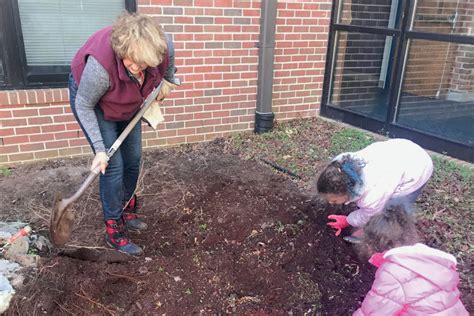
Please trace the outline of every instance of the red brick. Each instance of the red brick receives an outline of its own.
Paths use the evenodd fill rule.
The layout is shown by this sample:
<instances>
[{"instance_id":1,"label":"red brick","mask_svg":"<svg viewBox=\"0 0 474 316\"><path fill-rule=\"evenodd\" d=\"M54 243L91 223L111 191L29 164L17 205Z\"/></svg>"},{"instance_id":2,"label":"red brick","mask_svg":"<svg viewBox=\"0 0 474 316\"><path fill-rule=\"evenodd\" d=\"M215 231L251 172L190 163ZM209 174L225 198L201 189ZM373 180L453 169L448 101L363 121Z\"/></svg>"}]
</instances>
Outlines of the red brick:
<instances>
[{"instance_id":1,"label":"red brick","mask_svg":"<svg viewBox=\"0 0 474 316\"><path fill-rule=\"evenodd\" d=\"M9 100L8 93L7 91L0 91L0 105L7 105L9 104Z\"/></svg>"},{"instance_id":2,"label":"red brick","mask_svg":"<svg viewBox=\"0 0 474 316\"><path fill-rule=\"evenodd\" d=\"M43 143L31 143L33 144L28 144L20 145L20 151L23 152L33 151L44 150L45 148Z\"/></svg>"},{"instance_id":3,"label":"red brick","mask_svg":"<svg viewBox=\"0 0 474 316\"><path fill-rule=\"evenodd\" d=\"M175 115L175 121L183 121L192 120L194 117L193 113L190 113L186 114L181 114Z\"/></svg>"},{"instance_id":4,"label":"red brick","mask_svg":"<svg viewBox=\"0 0 474 316\"><path fill-rule=\"evenodd\" d=\"M205 135L205 139L208 141L212 140L218 137L223 137L224 133L210 133Z\"/></svg>"},{"instance_id":5,"label":"red brick","mask_svg":"<svg viewBox=\"0 0 474 316\"><path fill-rule=\"evenodd\" d=\"M53 117L53 119L55 123L70 122L74 122L75 120L74 116L72 115L57 115Z\"/></svg>"},{"instance_id":6,"label":"red brick","mask_svg":"<svg viewBox=\"0 0 474 316\"><path fill-rule=\"evenodd\" d=\"M202 97L203 95L203 91L201 90L192 90L190 91L186 91L185 93L185 97L188 98Z\"/></svg>"},{"instance_id":7,"label":"red brick","mask_svg":"<svg viewBox=\"0 0 474 316\"><path fill-rule=\"evenodd\" d=\"M46 108L40 108L39 111L39 115L44 116L55 115L59 114L63 114L63 108L59 107L50 107Z\"/></svg>"},{"instance_id":8,"label":"red brick","mask_svg":"<svg viewBox=\"0 0 474 316\"><path fill-rule=\"evenodd\" d=\"M69 131L65 132L55 133L55 139L58 140L66 139L77 138L79 137L79 135L78 131Z\"/></svg>"},{"instance_id":9,"label":"red brick","mask_svg":"<svg viewBox=\"0 0 474 316\"><path fill-rule=\"evenodd\" d=\"M60 148L64 148L69 147L69 144L67 140L63 140L59 141L47 142L45 143L46 149Z\"/></svg>"},{"instance_id":10,"label":"red brick","mask_svg":"<svg viewBox=\"0 0 474 316\"><path fill-rule=\"evenodd\" d=\"M239 120L239 118L237 117L226 117L228 118L223 118L222 121L223 124L237 123Z\"/></svg>"},{"instance_id":11,"label":"red brick","mask_svg":"<svg viewBox=\"0 0 474 316\"><path fill-rule=\"evenodd\" d=\"M178 136L190 135L194 135L196 133L196 129L194 128L183 128L185 129L180 129L176 132L178 132Z\"/></svg>"},{"instance_id":12,"label":"red brick","mask_svg":"<svg viewBox=\"0 0 474 316\"><path fill-rule=\"evenodd\" d=\"M26 91L22 90L18 90L20 91L17 91L20 105L21 104L27 104L28 102L27 94Z\"/></svg>"},{"instance_id":13,"label":"red brick","mask_svg":"<svg viewBox=\"0 0 474 316\"><path fill-rule=\"evenodd\" d=\"M32 160L35 158L33 153L21 153L19 154L15 154L9 155L9 161L12 162L16 162L16 161L20 162Z\"/></svg>"},{"instance_id":14,"label":"red brick","mask_svg":"<svg viewBox=\"0 0 474 316\"><path fill-rule=\"evenodd\" d=\"M8 128L6 129L0 129L0 137L7 136L15 135L14 129L12 128Z\"/></svg>"},{"instance_id":15,"label":"red brick","mask_svg":"<svg viewBox=\"0 0 474 316\"><path fill-rule=\"evenodd\" d=\"M190 120L185 122L185 127L199 127L203 125L203 121L201 120Z\"/></svg>"},{"instance_id":16,"label":"red brick","mask_svg":"<svg viewBox=\"0 0 474 316\"><path fill-rule=\"evenodd\" d=\"M184 136L179 136L181 137L175 137L166 139L167 143L167 144L171 145L182 144L180 143L185 143L186 139Z\"/></svg>"},{"instance_id":17,"label":"red brick","mask_svg":"<svg viewBox=\"0 0 474 316\"><path fill-rule=\"evenodd\" d=\"M201 7L213 7L213 0L194 0L194 6Z\"/></svg>"},{"instance_id":18,"label":"red brick","mask_svg":"<svg viewBox=\"0 0 474 316\"><path fill-rule=\"evenodd\" d=\"M9 104L19 104L19 102L18 93L15 91L9 91L9 100L10 100Z\"/></svg>"},{"instance_id":19,"label":"red brick","mask_svg":"<svg viewBox=\"0 0 474 316\"><path fill-rule=\"evenodd\" d=\"M172 114L183 113L184 111L184 107L180 107L176 106L177 107L168 107L161 110L166 114Z\"/></svg>"},{"instance_id":20,"label":"red brick","mask_svg":"<svg viewBox=\"0 0 474 316\"><path fill-rule=\"evenodd\" d=\"M29 136L30 142L41 142L50 140L54 140L54 134L50 134L52 133L48 134L44 134L32 135Z\"/></svg>"},{"instance_id":21,"label":"red brick","mask_svg":"<svg viewBox=\"0 0 474 316\"><path fill-rule=\"evenodd\" d=\"M71 147L82 146L89 145L89 144L85 138L80 138L78 139L73 139L69 140L69 144Z\"/></svg>"},{"instance_id":22,"label":"red brick","mask_svg":"<svg viewBox=\"0 0 474 316\"><path fill-rule=\"evenodd\" d=\"M218 125L220 126L215 126L215 128L214 128L216 132L229 131L231 130L231 126L229 125Z\"/></svg>"},{"instance_id":23,"label":"red brick","mask_svg":"<svg viewBox=\"0 0 474 316\"><path fill-rule=\"evenodd\" d=\"M221 110L222 106L219 104L206 104L208 105L204 105L204 111L214 111Z\"/></svg>"},{"instance_id":24,"label":"red brick","mask_svg":"<svg viewBox=\"0 0 474 316\"><path fill-rule=\"evenodd\" d=\"M75 148L69 148L59 149L59 154L61 157L66 156L74 156L82 154L82 148L78 147L73 147Z\"/></svg>"},{"instance_id":25,"label":"red brick","mask_svg":"<svg viewBox=\"0 0 474 316\"><path fill-rule=\"evenodd\" d=\"M60 102L61 100L61 90L57 89L55 89L54 88L53 93L54 102Z\"/></svg>"},{"instance_id":26,"label":"red brick","mask_svg":"<svg viewBox=\"0 0 474 316\"><path fill-rule=\"evenodd\" d=\"M192 17L176 16L174 18L174 22L178 24L193 24L194 22L193 18Z\"/></svg>"},{"instance_id":27,"label":"red brick","mask_svg":"<svg viewBox=\"0 0 474 316\"><path fill-rule=\"evenodd\" d=\"M4 111L0 111L0 119L11 118L12 118L12 111L6 110Z\"/></svg>"},{"instance_id":28,"label":"red brick","mask_svg":"<svg viewBox=\"0 0 474 316\"><path fill-rule=\"evenodd\" d=\"M10 127L23 126L27 125L27 120L25 119L4 119L0 121L0 126L5 127Z\"/></svg>"},{"instance_id":29,"label":"red brick","mask_svg":"<svg viewBox=\"0 0 474 316\"><path fill-rule=\"evenodd\" d=\"M205 140L205 136L203 135L189 135L191 136L186 136L186 142L189 143L201 142Z\"/></svg>"},{"instance_id":30,"label":"red brick","mask_svg":"<svg viewBox=\"0 0 474 316\"><path fill-rule=\"evenodd\" d=\"M21 135L23 136L17 136L7 137L3 138L3 144L8 145L16 144L25 143L29 142L29 137L25 135Z\"/></svg>"},{"instance_id":31,"label":"red brick","mask_svg":"<svg viewBox=\"0 0 474 316\"><path fill-rule=\"evenodd\" d=\"M204 125L218 125L222 123L222 119L220 118L215 118L211 119L203 120Z\"/></svg>"},{"instance_id":32,"label":"red brick","mask_svg":"<svg viewBox=\"0 0 474 316\"><path fill-rule=\"evenodd\" d=\"M13 117L26 117L37 116L38 114L38 110L36 109L23 109L21 110L14 110L12 111Z\"/></svg>"},{"instance_id":33,"label":"red brick","mask_svg":"<svg viewBox=\"0 0 474 316\"><path fill-rule=\"evenodd\" d=\"M36 134L41 133L41 131L40 127L36 126L32 126L34 127L19 127L15 128L15 134L18 135L23 135Z\"/></svg>"},{"instance_id":34,"label":"red brick","mask_svg":"<svg viewBox=\"0 0 474 316\"><path fill-rule=\"evenodd\" d=\"M186 113L193 112L199 112L203 111L203 106L201 105L192 105L194 106L189 106L185 107L185 111ZM211 100L207 101L210 102L210 101ZM207 97L206 99L208 99Z\"/></svg>"},{"instance_id":35,"label":"red brick","mask_svg":"<svg viewBox=\"0 0 474 316\"><path fill-rule=\"evenodd\" d=\"M216 111L214 112L213 113L213 117L225 117L230 116L230 112L228 111Z\"/></svg>"},{"instance_id":36,"label":"red brick","mask_svg":"<svg viewBox=\"0 0 474 316\"><path fill-rule=\"evenodd\" d=\"M164 130L166 131L162 131L158 133L158 136L161 137L172 137L177 135L177 134L176 130Z\"/></svg>"},{"instance_id":37,"label":"red brick","mask_svg":"<svg viewBox=\"0 0 474 316\"><path fill-rule=\"evenodd\" d=\"M208 133L213 132L214 128L211 126L204 126L206 127L197 128L197 134L204 134Z\"/></svg>"},{"instance_id":38,"label":"red brick","mask_svg":"<svg viewBox=\"0 0 474 316\"><path fill-rule=\"evenodd\" d=\"M67 123L66 126L66 130L78 130L79 132L80 128L80 127L78 123L76 122L72 123Z\"/></svg>"},{"instance_id":39,"label":"red brick","mask_svg":"<svg viewBox=\"0 0 474 316\"><path fill-rule=\"evenodd\" d=\"M57 124L59 125L55 125L41 126L42 133L47 133L63 131L66 129L64 124Z\"/></svg>"},{"instance_id":40,"label":"red brick","mask_svg":"<svg viewBox=\"0 0 474 316\"><path fill-rule=\"evenodd\" d=\"M54 158L58 157L59 153L57 149L55 150L50 150L42 151L34 153L35 160L36 159L43 159Z\"/></svg>"},{"instance_id":41,"label":"red brick","mask_svg":"<svg viewBox=\"0 0 474 316\"><path fill-rule=\"evenodd\" d=\"M203 119L210 118L212 117L212 113L210 112L202 112L198 113L194 113L194 119Z\"/></svg>"},{"instance_id":42,"label":"red brick","mask_svg":"<svg viewBox=\"0 0 474 316\"><path fill-rule=\"evenodd\" d=\"M203 15L204 13L204 9L202 8L190 8L186 7L184 13L184 15L189 16ZM176 37L174 34L174 38L176 39Z\"/></svg>"},{"instance_id":43,"label":"red brick","mask_svg":"<svg viewBox=\"0 0 474 316\"><path fill-rule=\"evenodd\" d=\"M204 27L200 25L185 25L184 28L185 33L199 33L204 31Z\"/></svg>"},{"instance_id":44,"label":"red brick","mask_svg":"<svg viewBox=\"0 0 474 316\"><path fill-rule=\"evenodd\" d=\"M19 152L19 146L17 145L6 146L2 145L1 147L0 145L0 154L6 154L15 153Z\"/></svg>"},{"instance_id":45,"label":"red brick","mask_svg":"<svg viewBox=\"0 0 474 316\"><path fill-rule=\"evenodd\" d=\"M193 0L173 0L173 5L176 6L192 6L193 4Z\"/></svg>"}]
</instances>

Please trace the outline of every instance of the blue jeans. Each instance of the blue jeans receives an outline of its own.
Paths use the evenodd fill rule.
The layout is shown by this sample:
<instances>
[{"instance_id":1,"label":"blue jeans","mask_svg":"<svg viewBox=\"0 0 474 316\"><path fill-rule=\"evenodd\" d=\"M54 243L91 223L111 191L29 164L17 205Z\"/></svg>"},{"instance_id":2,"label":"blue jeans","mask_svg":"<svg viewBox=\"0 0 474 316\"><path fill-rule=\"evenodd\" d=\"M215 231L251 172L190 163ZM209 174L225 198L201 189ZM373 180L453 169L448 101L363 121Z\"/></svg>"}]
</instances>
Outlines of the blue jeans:
<instances>
[{"instance_id":1,"label":"blue jeans","mask_svg":"<svg viewBox=\"0 0 474 316\"><path fill-rule=\"evenodd\" d=\"M139 122L133 129L109 161L105 174L100 174L100 196L102 204L104 220L114 219L117 220L122 216L123 204L131 198L135 191L139 175L142 151L142 146L141 123ZM104 119L104 114L100 107L96 105L95 112L99 127L106 149L108 150L126 127L130 121L108 121ZM71 74L69 80L70 103L72 111L94 152L90 138L78 118L75 106L75 101L78 88L77 84Z\"/></svg>"},{"instance_id":2,"label":"blue jeans","mask_svg":"<svg viewBox=\"0 0 474 316\"><path fill-rule=\"evenodd\" d=\"M413 206L415 203L418 197L419 196L426 185L426 182L424 185L415 191L407 195L389 199L387 203L387 205L393 205L400 204L400 203L405 205L405 208L408 213L412 215L415 210Z\"/></svg>"}]
</instances>

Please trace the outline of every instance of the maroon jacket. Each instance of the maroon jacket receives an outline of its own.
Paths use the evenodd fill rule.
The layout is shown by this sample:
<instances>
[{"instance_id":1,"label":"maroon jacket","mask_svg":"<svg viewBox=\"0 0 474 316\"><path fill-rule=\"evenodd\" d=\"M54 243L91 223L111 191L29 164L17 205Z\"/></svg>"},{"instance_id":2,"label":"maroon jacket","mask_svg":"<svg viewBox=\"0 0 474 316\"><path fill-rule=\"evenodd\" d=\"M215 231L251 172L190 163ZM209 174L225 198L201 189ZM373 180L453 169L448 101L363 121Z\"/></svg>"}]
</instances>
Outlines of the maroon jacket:
<instances>
[{"instance_id":1,"label":"maroon jacket","mask_svg":"<svg viewBox=\"0 0 474 316\"><path fill-rule=\"evenodd\" d=\"M121 59L115 54L111 46L111 39L112 27L108 26L94 33L78 51L72 61L71 66L71 71L76 82L80 84L82 74L89 56L93 56L105 69L109 76L110 85L109 89L102 97L99 102L99 105L103 111L106 120L115 121L120 121L129 120L137 111L144 100L161 81L168 67L168 53L166 53L161 64L153 68L149 67L145 70L146 74L144 83L141 87L129 77Z\"/></svg>"}]
</instances>

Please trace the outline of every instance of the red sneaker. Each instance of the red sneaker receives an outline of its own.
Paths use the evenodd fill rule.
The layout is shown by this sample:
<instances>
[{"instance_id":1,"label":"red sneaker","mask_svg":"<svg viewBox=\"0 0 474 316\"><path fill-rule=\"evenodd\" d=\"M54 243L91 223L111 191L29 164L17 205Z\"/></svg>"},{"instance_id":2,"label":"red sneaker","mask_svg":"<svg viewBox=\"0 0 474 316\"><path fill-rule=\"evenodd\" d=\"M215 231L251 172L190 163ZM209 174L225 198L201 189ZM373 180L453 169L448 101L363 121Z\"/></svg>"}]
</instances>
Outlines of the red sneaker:
<instances>
[{"instance_id":1,"label":"red sneaker","mask_svg":"<svg viewBox=\"0 0 474 316\"><path fill-rule=\"evenodd\" d=\"M125 223L126 228L131 231L142 231L147 229L148 225L138 217L137 211L138 207L138 200L136 195L134 195L126 206L123 211L122 217Z\"/></svg>"},{"instance_id":2,"label":"red sneaker","mask_svg":"<svg viewBox=\"0 0 474 316\"><path fill-rule=\"evenodd\" d=\"M125 236L125 231L123 219L117 220L110 219L105 221L106 227L105 242L110 246L121 252L134 256L141 255L143 251L140 247L132 242Z\"/></svg>"}]
</instances>

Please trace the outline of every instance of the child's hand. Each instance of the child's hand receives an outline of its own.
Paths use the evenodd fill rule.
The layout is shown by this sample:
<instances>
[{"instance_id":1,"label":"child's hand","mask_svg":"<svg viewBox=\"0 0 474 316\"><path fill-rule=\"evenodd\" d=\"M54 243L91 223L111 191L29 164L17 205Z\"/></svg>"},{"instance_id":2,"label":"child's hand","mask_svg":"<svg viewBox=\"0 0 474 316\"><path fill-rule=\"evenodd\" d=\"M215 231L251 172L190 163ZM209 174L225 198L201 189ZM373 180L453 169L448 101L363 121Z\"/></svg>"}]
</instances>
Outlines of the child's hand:
<instances>
[{"instance_id":1,"label":"child's hand","mask_svg":"<svg viewBox=\"0 0 474 316\"><path fill-rule=\"evenodd\" d=\"M347 216L343 215L337 215L331 214L333 215L329 215L328 218L329 219L335 220L335 222L328 222L327 225L328 225L332 228L337 230L336 231L335 235L338 236L339 236L343 228L344 228L350 225L349 224L347 221Z\"/></svg>"}]
</instances>

